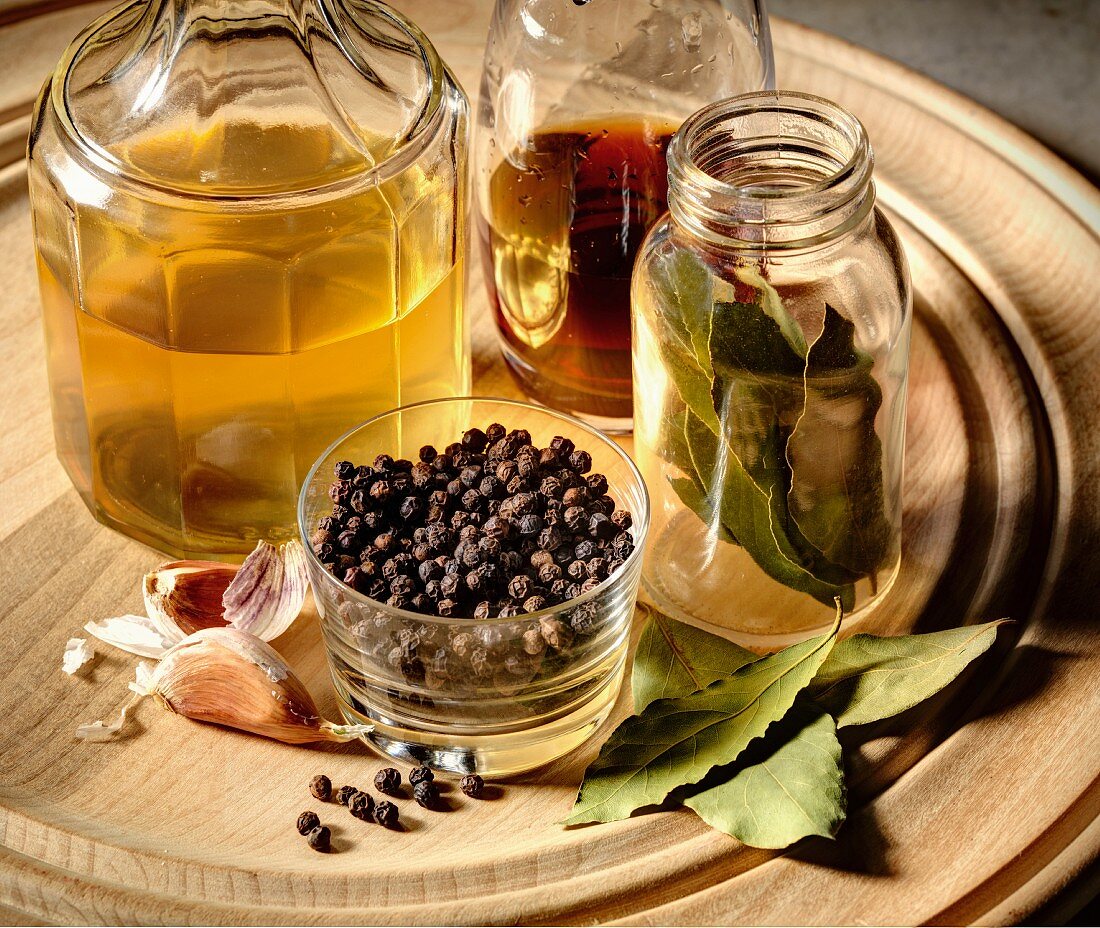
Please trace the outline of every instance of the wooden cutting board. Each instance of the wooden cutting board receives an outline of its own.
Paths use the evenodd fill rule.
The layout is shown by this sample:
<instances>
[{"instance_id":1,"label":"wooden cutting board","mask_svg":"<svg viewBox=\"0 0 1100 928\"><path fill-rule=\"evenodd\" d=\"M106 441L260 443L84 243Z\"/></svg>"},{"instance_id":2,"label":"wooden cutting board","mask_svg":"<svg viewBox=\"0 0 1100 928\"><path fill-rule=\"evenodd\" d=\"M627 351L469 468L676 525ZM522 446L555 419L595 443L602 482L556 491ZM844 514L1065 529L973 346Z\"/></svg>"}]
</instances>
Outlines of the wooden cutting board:
<instances>
[{"instance_id":1,"label":"wooden cutting board","mask_svg":"<svg viewBox=\"0 0 1100 928\"><path fill-rule=\"evenodd\" d=\"M88 620L142 609L136 581L160 556L94 523L54 460L22 156L31 99L69 38L105 4L0 2L0 563L0 917L14 922L275 923L518 923L622 922L632 924L1001 923L1019 920L1090 890L1100 839L1100 706L1097 589L1100 572L1100 322L1098 192L1034 141L971 102L882 58L805 28L774 22L780 84L834 98L864 119L876 150L879 193L903 232L917 292L908 429L903 576L874 622L878 630L926 630L1005 615L1019 623L963 682L932 704L850 746L851 815L837 842L807 841L785 854L753 850L706 828L687 809L574 831L559 827L596 744L506 787L494 802L464 802L447 814L405 812L410 830L397 835L328 809L340 853L314 855L292 828L297 812L312 806L304 785L318 771L342 782L367 783L380 763L359 744L335 749L293 748L201 725L143 706L131 738L109 746L77 743L72 728L116 709L136 661L120 653L102 653L88 675L68 678L59 671L63 644ZM398 2L423 25L473 95L491 3L478 0ZM482 393L515 393L500 363L477 267L471 278L476 384ZM316 623L307 615L277 644L330 712L334 710Z\"/></svg>"}]
</instances>

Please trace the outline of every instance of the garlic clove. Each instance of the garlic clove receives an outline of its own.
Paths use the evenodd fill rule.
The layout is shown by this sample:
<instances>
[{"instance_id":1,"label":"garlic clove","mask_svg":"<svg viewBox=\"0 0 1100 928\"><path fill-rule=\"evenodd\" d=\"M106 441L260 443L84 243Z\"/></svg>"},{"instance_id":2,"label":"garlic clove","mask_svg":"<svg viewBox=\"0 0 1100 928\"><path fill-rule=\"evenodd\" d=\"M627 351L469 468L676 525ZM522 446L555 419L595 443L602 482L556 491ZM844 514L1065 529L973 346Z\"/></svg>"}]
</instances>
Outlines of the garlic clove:
<instances>
[{"instance_id":1,"label":"garlic clove","mask_svg":"<svg viewBox=\"0 0 1100 928\"><path fill-rule=\"evenodd\" d=\"M298 541L290 541L278 547L261 541L242 565L223 596L224 616L226 624L268 641L280 636L293 622L301 612L309 586L304 550Z\"/></svg>"},{"instance_id":2,"label":"garlic clove","mask_svg":"<svg viewBox=\"0 0 1100 928\"><path fill-rule=\"evenodd\" d=\"M219 561L170 561L145 575L143 581L143 595L148 615L156 624L165 638L173 643L200 629L224 625L222 598L237 574L237 568Z\"/></svg>"},{"instance_id":3,"label":"garlic clove","mask_svg":"<svg viewBox=\"0 0 1100 928\"><path fill-rule=\"evenodd\" d=\"M109 725L99 722L79 728L76 735L87 740L109 740L122 730L128 709L137 700L148 694L171 711L192 719L222 725L293 744L327 741L351 741L374 730L371 725L338 725L322 719L309 692L274 649L255 636L232 627L202 629L170 648L155 669L140 664L137 680L129 686L136 694L115 723Z\"/></svg>"},{"instance_id":4,"label":"garlic clove","mask_svg":"<svg viewBox=\"0 0 1100 928\"><path fill-rule=\"evenodd\" d=\"M85 623L84 630L98 639L117 648L145 657L160 658L177 639L166 638L158 624L146 616L124 615L95 622Z\"/></svg>"},{"instance_id":5,"label":"garlic clove","mask_svg":"<svg viewBox=\"0 0 1100 928\"><path fill-rule=\"evenodd\" d=\"M66 644L62 661L63 672L71 676L92 659L95 651L88 645L87 639L73 637L69 639Z\"/></svg>"}]
</instances>

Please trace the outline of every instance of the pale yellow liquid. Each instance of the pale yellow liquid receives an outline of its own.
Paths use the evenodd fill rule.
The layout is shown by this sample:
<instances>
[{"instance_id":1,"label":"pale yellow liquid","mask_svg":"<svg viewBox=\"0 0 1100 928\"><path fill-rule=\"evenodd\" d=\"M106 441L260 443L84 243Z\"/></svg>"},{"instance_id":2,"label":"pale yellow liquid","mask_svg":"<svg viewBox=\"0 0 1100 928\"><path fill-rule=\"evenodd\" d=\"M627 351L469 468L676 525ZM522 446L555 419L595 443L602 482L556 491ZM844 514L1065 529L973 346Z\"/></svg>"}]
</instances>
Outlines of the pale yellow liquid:
<instances>
[{"instance_id":1,"label":"pale yellow liquid","mask_svg":"<svg viewBox=\"0 0 1100 928\"><path fill-rule=\"evenodd\" d=\"M178 199L141 199L116 191L103 206L78 205L74 221L53 201L54 191L32 180L40 277L58 454L96 516L143 540L178 554L231 555L249 550L258 538L294 538L296 494L309 468L327 445L360 421L401 404L469 392L469 353L462 312L463 240L455 230L456 184L442 173L414 166L380 186L290 209L197 210ZM285 158L315 159L327 140L288 135L281 153ZM155 151L201 150L203 139L149 140L137 159L148 165Z\"/></svg>"}]
</instances>

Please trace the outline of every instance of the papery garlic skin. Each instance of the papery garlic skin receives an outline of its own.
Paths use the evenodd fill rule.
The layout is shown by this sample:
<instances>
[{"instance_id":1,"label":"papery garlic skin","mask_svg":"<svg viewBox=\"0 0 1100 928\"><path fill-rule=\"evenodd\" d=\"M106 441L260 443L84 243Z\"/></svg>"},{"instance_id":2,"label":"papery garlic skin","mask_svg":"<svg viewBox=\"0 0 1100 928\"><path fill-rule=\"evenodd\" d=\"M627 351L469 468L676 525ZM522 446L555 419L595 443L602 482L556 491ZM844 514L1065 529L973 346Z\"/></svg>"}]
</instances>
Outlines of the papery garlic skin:
<instances>
[{"instance_id":1,"label":"papery garlic skin","mask_svg":"<svg viewBox=\"0 0 1100 928\"><path fill-rule=\"evenodd\" d=\"M63 672L70 676L74 674L94 657L94 651L88 644L86 639L78 638L70 638L66 644L63 656L62 665Z\"/></svg>"},{"instance_id":2,"label":"papery garlic skin","mask_svg":"<svg viewBox=\"0 0 1100 928\"><path fill-rule=\"evenodd\" d=\"M170 649L144 685L157 701L172 711L192 719L223 725L292 744L326 741L349 741L371 732L372 725L335 725L322 719L309 692L274 649L255 636L232 627L201 629Z\"/></svg>"},{"instance_id":3,"label":"papery garlic skin","mask_svg":"<svg viewBox=\"0 0 1100 928\"><path fill-rule=\"evenodd\" d=\"M172 561L164 564L144 576L142 590L147 612L166 639L174 643L200 629L225 625L222 598L238 573L234 566L212 561Z\"/></svg>"},{"instance_id":4,"label":"papery garlic skin","mask_svg":"<svg viewBox=\"0 0 1100 928\"><path fill-rule=\"evenodd\" d=\"M167 640L161 630L160 625L146 616L126 615L110 618L97 622L87 622L83 629L98 639L122 650L145 657L160 658L177 639Z\"/></svg>"}]
</instances>

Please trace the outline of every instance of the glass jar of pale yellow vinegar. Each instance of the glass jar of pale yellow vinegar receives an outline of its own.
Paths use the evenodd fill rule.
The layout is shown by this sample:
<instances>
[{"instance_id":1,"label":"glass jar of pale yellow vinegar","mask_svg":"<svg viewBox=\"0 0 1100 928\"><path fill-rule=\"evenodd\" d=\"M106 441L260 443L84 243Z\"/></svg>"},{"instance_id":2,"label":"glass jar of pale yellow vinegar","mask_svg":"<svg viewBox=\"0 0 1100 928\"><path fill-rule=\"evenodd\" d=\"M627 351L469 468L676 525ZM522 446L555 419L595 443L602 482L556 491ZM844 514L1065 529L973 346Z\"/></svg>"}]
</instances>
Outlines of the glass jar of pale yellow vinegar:
<instances>
[{"instance_id":1,"label":"glass jar of pale yellow vinegar","mask_svg":"<svg viewBox=\"0 0 1100 928\"><path fill-rule=\"evenodd\" d=\"M647 592L669 613L722 627L750 646L775 647L830 623L839 604L848 615L865 615L886 595L900 566L901 489L911 296L906 260L890 223L875 204L871 147L856 117L826 100L801 94L763 92L713 104L688 119L669 146L669 214L655 226L641 251L633 282L635 433L637 458L653 499L652 525L643 579Z\"/></svg>"},{"instance_id":2,"label":"glass jar of pale yellow vinegar","mask_svg":"<svg viewBox=\"0 0 1100 928\"><path fill-rule=\"evenodd\" d=\"M420 400L469 392L470 362L463 312L468 104L463 92L419 29L385 5L364 0L238 0L233 3L143 0L122 6L93 23L68 49L40 96L29 144L30 183L57 451L73 482L98 519L174 555L232 556L251 549L258 538L293 538L297 489L316 456L346 429L383 410Z\"/></svg>"}]
</instances>

